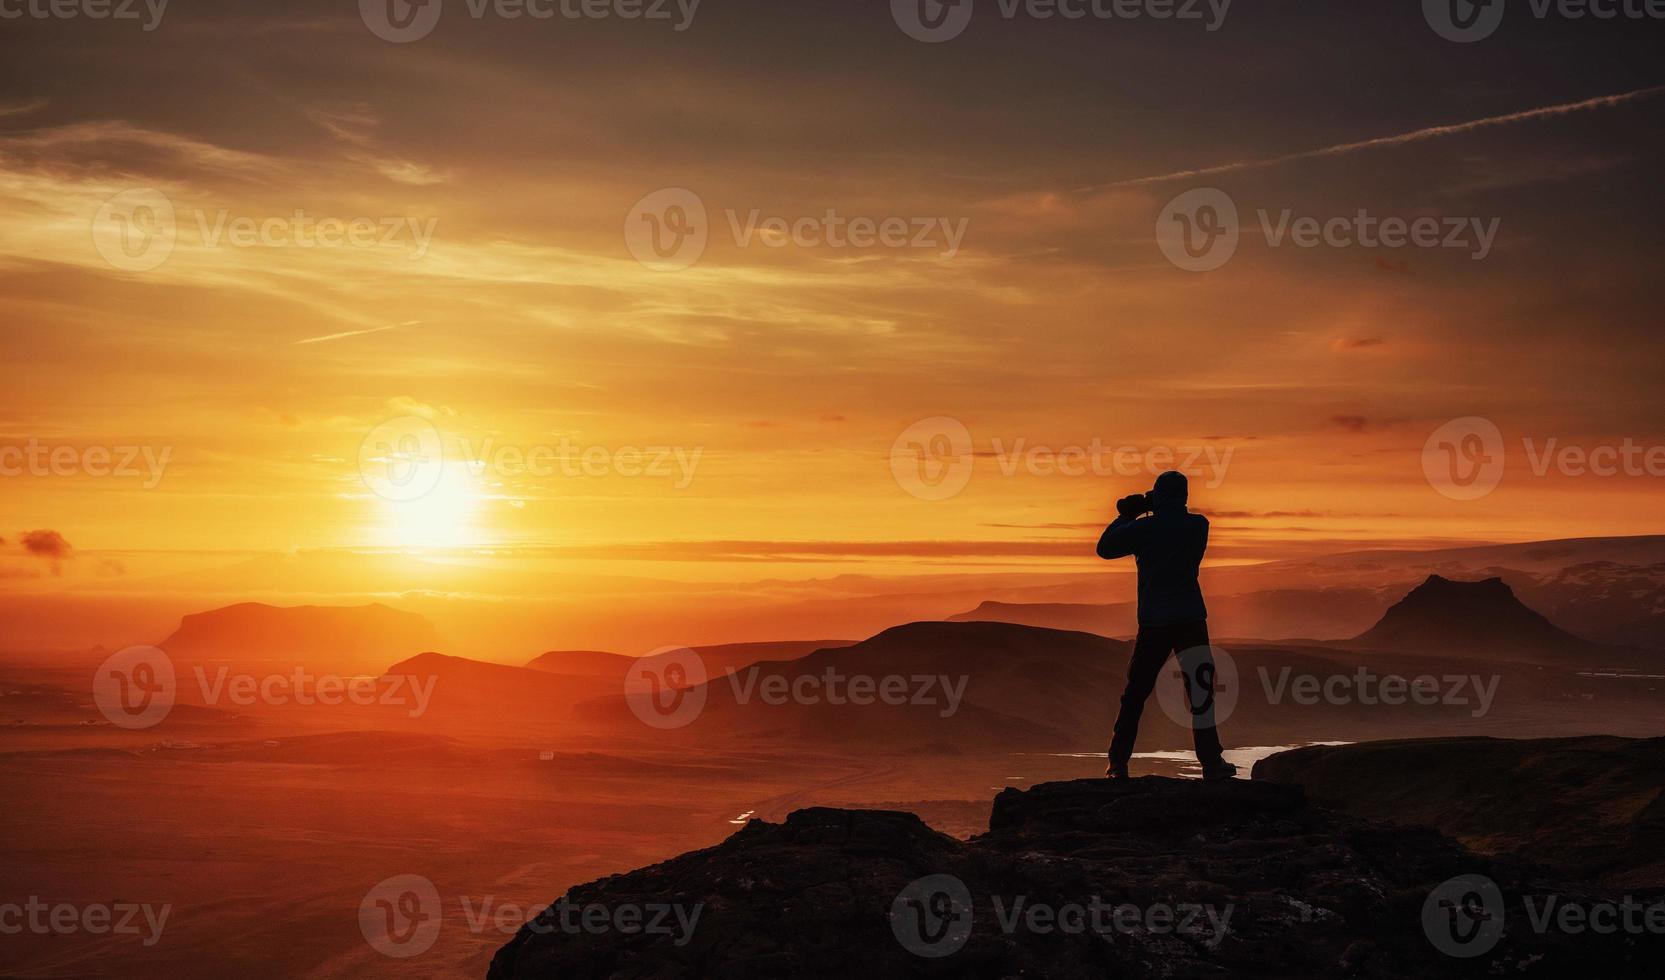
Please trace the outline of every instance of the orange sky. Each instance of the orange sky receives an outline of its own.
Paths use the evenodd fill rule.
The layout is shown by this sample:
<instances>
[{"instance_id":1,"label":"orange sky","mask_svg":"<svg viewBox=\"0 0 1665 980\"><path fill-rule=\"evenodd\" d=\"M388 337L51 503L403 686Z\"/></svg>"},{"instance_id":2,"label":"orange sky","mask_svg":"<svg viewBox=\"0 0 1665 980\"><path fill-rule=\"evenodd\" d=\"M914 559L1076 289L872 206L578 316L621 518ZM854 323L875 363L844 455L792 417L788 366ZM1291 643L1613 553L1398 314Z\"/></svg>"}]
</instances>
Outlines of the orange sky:
<instances>
[{"instance_id":1,"label":"orange sky","mask_svg":"<svg viewBox=\"0 0 1665 980\"><path fill-rule=\"evenodd\" d=\"M702 10L694 27L452 20L413 45L382 42L346 6L304 3L261 14L175 10L139 43L112 24L8 24L0 120L0 322L9 381L0 390L0 447L74 447L77 471L0 475L0 588L33 592L107 587L289 549L498 548L563 574L634 574L698 582L999 569L1076 571L1114 496L1148 486L1148 450L1191 459L1194 504L1215 516L1216 560L1267 559L1365 545L1657 532L1659 475L1534 474L1527 446L1661 445L1655 276L1659 107L1638 36L1576 34L1581 74L1563 73L1557 38L1527 28L1506 47L1454 46L1395 16L1375 26L1419 58L1415 79L1315 87L1311 73L1338 72L1326 39L1350 25L1316 14L1297 41L1268 13L1237 12L1219 33L982 23L948 46L912 42L884 14L749 4ZM1459 250L1273 246L1255 221L1258 209L1300 214L1496 220L1496 246L1480 261ZM964 230L959 249L738 243L734 222L826 215L947 221ZM1163 258L1154 229L1167 201L1200 185L1226 190L1245 221L1239 250L1221 269L1187 273ZM1439 425L1465 415L1493 420L1509 453L1501 486L1481 500L1450 500L1424 477L1422 447ZM707 249L690 269L655 271L633 258L626 224L647 194L688 187L706 209ZM421 420L440 439L441 484L418 501L390 501L362 478L365 439L390 419ZM964 424L975 458L965 489L940 501L911 495L891 467L898 439L917 420L943 417ZM108 259L135 201L171 208L178 237L159 266ZM1138 449L1136 467L1065 476L1017 447ZM1195 178L1167 175L1524 113L1524 118ZM533 473L511 460L471 469L468 448L563 452L589 469ZM86 449L167 453L160 475L88 475ZM321 218L374 225L376 243L305 246ZM55 557L23 546L24 531L54 529L74 550ZM207 50L213 73L186 74L174 55ZM1389 78L1391 58L1372 53L1355 78ZM1619 103L1530 112L1627 92Z\"/></svg>"}]
</instances>

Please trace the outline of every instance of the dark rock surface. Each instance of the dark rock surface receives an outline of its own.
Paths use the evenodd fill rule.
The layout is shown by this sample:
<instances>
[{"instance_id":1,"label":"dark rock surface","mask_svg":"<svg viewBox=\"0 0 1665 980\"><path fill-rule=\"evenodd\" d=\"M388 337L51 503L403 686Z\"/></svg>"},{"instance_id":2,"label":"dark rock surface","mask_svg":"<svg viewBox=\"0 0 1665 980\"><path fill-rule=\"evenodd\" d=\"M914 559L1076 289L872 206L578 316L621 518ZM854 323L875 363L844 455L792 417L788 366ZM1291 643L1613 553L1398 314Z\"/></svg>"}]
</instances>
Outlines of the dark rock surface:
<instances>
[{"instance_id":1,"label":"dark rock surface","mask_svg":"<svg viewBox=\"0 0 1665 980\"><path fill-rule=\"evenodd\" d=\"M1563 901L1593 903L1601 897L1498 866L1432 830L1370 821L1310 805L1299 787L1241 780L1217 784L1149 777L1123 782L1083 780L1004 790L995 800L990 831L968 842L938 834L908 813L815 808L793 812L782 825L754 821L718 846L573 889L569 906L699 908L692 930L651 933L565 927L553 910L521 930L494 958L491 979L634 977L1335 977L1655 976L1665 948L1660 936L1529 929L1520 896L1554 893ZM1423 923L1431 892L1464 873L1487 875L1502 891L1504 930L1494 947L1471 959L1448 956L1433 945Z\"/></svg>"},{"instance_id":2,"label":"dark rock surface","mask_svg":"<svg viewBox=\"0 0 1665 980\"><path fill-rule=\"evenodd\" d=\"M1397 740L1341 746L1311 746L1274 755L1255 766L1255 779L1302 786L1315 802L1360 815L1378 815L1389 822L1430 826L1480 853L1533 863L1575 880L1597 881L1612 888L1665 888L1665 740L1590 736L1569 738L1516 740L1477 737Z\"/></svg>"}]
</instances>

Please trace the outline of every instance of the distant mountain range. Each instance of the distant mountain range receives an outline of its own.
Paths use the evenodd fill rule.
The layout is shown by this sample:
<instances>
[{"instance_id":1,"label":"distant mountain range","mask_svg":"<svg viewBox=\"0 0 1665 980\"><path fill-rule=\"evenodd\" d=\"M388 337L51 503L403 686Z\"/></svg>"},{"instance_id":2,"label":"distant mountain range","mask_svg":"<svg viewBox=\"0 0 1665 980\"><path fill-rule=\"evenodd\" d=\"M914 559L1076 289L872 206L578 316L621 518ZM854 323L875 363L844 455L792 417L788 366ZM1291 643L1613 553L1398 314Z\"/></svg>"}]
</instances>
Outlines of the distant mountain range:
<instances>
[{"instance_id":1,"label":"distant mountain range","mask_svg":"<svg viewBox=\"0 0 1665 980\"><path fill-rule=\"evenodd\" d=\"M700 655L708 676L715 677L761 662L795 660L817 650L850 646L855 640L794 640L705 645L690 648ZM612 653L590 650L549 651L528 662L525 666L532 669L552 672L612 678L622 681L629 666L638 658Z\"/></svg>"},{"instance_id":2,"label":"distant mountain range","mask_svg":"<svg viewBox=\"0 0 1665 980\"><path fill-rule=\"evenodd\" d=\"M1208 596L1207 601L1212 629L1221 637L1272 639L1337 639L1352 636L1377 620L1391 600L1379 589L1355 588L1270 590L1236 595ZM1098 604L985 602L975 609L947 617L951 621L994 621L1090 632L1108 636L1132 636L1137 630L1136 602Z\"/></svg>"},{"instance_id":3,"label":"distant mountain range","mask_svg":"<svg viewBox=\"0 0 1665 980\"><path fill-rule=\"evenodd\" d=\"M1345 553L1307 560L1220 569L1217 584L1233 593L1272 588L1324 589L1339 587L1367 587L1387 590L1390 601L1430 575L1462 579L1503 578L1527 604L1558 626L1590 641L1665 649L1665 535L1566 539L1421 551L1376 550Z\"/></svg>"},{"instance_id":4,"label":"distant mountain range","mask_svg":"<svg viewBox=\"0 0 1665 980\"><path fill-rule=\"evenodd\" d=\"M415 685L428 685L433 692L428 722L474 721L483 727L497 727L506 732L521 729L547 730L563 724L576 704L591 699L616 695L622 690L622 673L619 678L583 673L558 674L548 671L427 652L387 667L382 677L406 677Z\"/></svg>"},{"instance_id":5,"label":"distant mountain range","mask_svg":"<svg viewBox=\"0 0 1665 980\"><path fill-rule=\"evenodd\" d=\"M590 701L617 702L624 695L627 670L640 659L602 651L548 651L521 667L429 652L405 659L385 669L384 676L402 676L433 685L433 709L441 719L460 714L510 727L529 721L533 727L554 727L569 721L574 706ZM784 660L810 652L815 646L802 640L776 643L753 643L694 648L705 660L708 677L719 677L731 670L768 660ZM830 641L834 646L848 641Z\"/></svg>"},{"instance_id":6,"label":"distant mountain range","mask_svg":"<svg viewBox=\"0 0 1665 980\"><path fill-rule=\"evenodd\" d=\"M1103 748L1124 681L1130 644L1094 634L992 622L924 622L898 626L849 647L819 651L789 662L765 662L704 684L703 709L687 726L658 736L670 740L745 739L893 752L1090 751ZM1230 671L1220 682L1235 694L1226 727L1229 745L1258 745L1459 733L1483 725L1543 725L1545 717L1570 709L1628 733L1665 703L1657 681L1633 683L1600 676L1623 652L1563 635L1493 584L1452 582L1434 593L1467 608L1477 623L1496 614L1499 642L1476 643L1469 623L1427 614L1427 592L1408 598L1387 615L1382 639L1391 645L1248 642L1228 644ZM822 697L824 677L907 678L908 704L867 704L858 710ZM1430 678L1438 693L1431 701L1384 704L1354 685L1361 669L1381 678ZM577 704L576 715L597 730L640 730L623 695ZM1146 710L1140 745L1147 749L1187 749L1189 728L1169 718L1153 703ZM1328 697L1295 696L1294 680L1341 694ZM760 694L772 685L779 691L806 692L772 702ZM1404 650L1393 643L1413 634L1422 642Z\"/></svg>"},{"instance_id":7,"label":"distant mountain range","mask_svg":"<svg viewBox=\"0 0 1665 980\"><path fill-rule=\"evenodd\" d=\"M1129 645L1096 632L957 617L953 621L908 623L859 641L789 641L696 647L706 667L702 712L684 729L654 734L631 712L623 680L638 659L599 650L551 650L521 667L442 654L443 641L424 618L383 606L282 608L250 603L188 616L162 646L178 659L275 666L303 663L322 671L400 675L435 683L431 714L399 723L442 730L447 723L576 730L602 737L773 740L889 751L1080 751L1101 748L1124 680ZM1404 592L1379 616L1336 641L1230 639L1211 621L1217 641L1226 641L1240 695L1227 726L1238 745L1457 733L1479 724L1523 723L1565 705L1601 719L1607 730L1629 734L1634 713L1658 706L1657 682L1648 679L1657 655L1596 643L1569 632L1528 606L1499 576L1465 582L1434 574ZM1501 684L1497 705L1448 700L1384 711L1347 699L1300 703L1285 696L1289 677L1341 684L1361 666L1396 676L1473 676ZM1332 625L1359 617L1375 598L1370 588L1277 592L1273 604L1292 615L1324 594L1338 606ZM908 695L895 704L876 697L856 712L824 686L853 676L902 685ZM984 605L991 612L1073 623L1096 614L1094 607ZM1184 748L1189 734L1152 707L1141 744L1152 749ZM1609 667L1636 672L1638 683L1616 683L1603 673ZM1216 609L1252 597L1228 596Z\"/></svg>"},{"instance_id":8,"label":"distant mountain range","mask_svg":"<svg viewBox=\"0 0 1665 980\"><path fill-rule=\"evenodd\" d=\"M882 745L896 751L1058 745L1064 728L1087 723L1103 704L1087 704L1093 693L1117 682L1126 654L1126 644L1085 633L1066 633L1004 624L923 622L896 627L853 645L818 650L794 660L758 662L705 683L704 706L695 721L665 738L733 737L780 740L831 746ZM580 705L579 716L594 725L640 726L622 695ZM855 708L841 699L850 694L839 685L852 676L891 681L897 696L887 699L869 691L868 702ZM771 689L798 693L770 696Z\"/></svg>"},{"instance_id":9,"label":"distant mountain range","mask_svg":"<svg viewBox=\"0 0 1665 980\"><path fill-rule=\"evenodd\" d=\"M383 605L279 607L250 602L184 616L178 628L157 645L176 660L245 665L307 665L334 672L379 673L389 662L444 645L443 638L427 619Z\"/></svg>"},{"instance_id":10,"label":"distant mountain range","mask_svg":"<svg viewBox=\"0 0 1665 980\"><path fill-rule=\"evenodd\" d=\"M1304 560L1203 569L1203 582L1215 635L1234 638L1342 640L1364 632L1410 589L1433 574L1448 579L1502 578L1526 604L1564 631L1596 643L1665 649L1665 535L1616 538L1592 538L1420 551L1360 551ZM950 620L1014 622L1059 629L1081 629L1112 636L1130 636L1136 628L1135 603L1041 603L987 601L973 609L950 615ZM1114 588L1131 597L1131 579L1115 581Z\"/></svg>"}]
</instances>

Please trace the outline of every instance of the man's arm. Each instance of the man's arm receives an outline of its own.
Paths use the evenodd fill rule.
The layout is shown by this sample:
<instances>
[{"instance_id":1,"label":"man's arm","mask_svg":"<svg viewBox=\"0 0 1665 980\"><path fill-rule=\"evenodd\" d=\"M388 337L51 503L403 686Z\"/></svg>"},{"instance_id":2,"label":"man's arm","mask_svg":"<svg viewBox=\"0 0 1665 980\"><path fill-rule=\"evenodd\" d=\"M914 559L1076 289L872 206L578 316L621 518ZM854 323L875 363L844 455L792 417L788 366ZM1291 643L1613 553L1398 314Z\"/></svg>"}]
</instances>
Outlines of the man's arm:
<instances>
[{"instance_id":1,"label":"man's arm","mask_svg":"<svg viewBox=\"0 0 1665 980\"><path fill-rule=\"evenodd\" d=\"M1137 551L1141 529L1136 517L1120 515L1102 533L1097 546L1097 554L1102 559L1115 559L1132 555Z\"/></svg>"}]
</instances>

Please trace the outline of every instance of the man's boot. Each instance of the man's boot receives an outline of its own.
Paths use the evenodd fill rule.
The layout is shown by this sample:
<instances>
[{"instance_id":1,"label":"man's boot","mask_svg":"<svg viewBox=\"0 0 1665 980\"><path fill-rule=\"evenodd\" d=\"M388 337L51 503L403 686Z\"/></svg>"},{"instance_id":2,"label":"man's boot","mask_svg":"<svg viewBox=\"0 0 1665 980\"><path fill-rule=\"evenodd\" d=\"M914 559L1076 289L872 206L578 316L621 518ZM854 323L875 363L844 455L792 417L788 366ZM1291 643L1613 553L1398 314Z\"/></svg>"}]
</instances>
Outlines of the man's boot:
<instances>
[{"instance_id":1,"label":"man's boot","mask_svg":"<svg viewBox=\"0 0 1665 980\"><path fill-rule=\"evenodd\" d=\"M1238 773L1238 767L1231 763L1223 760L1203 767L1203 779L1210 782L1214 781L1227 780L1234 778Z\"/></svg>"}]
</instances>

